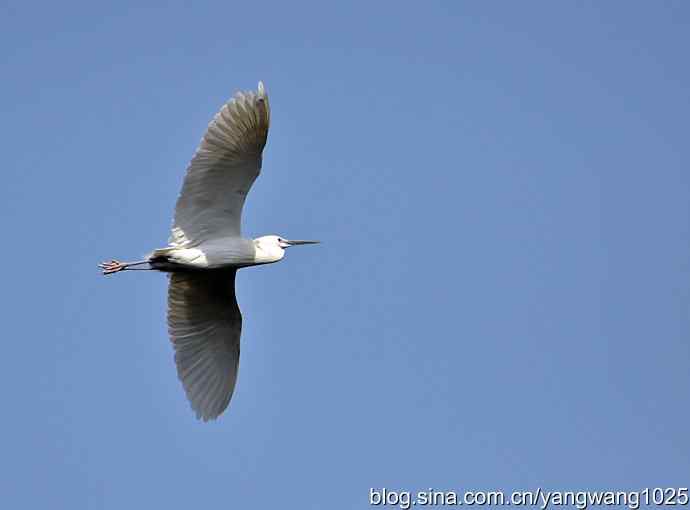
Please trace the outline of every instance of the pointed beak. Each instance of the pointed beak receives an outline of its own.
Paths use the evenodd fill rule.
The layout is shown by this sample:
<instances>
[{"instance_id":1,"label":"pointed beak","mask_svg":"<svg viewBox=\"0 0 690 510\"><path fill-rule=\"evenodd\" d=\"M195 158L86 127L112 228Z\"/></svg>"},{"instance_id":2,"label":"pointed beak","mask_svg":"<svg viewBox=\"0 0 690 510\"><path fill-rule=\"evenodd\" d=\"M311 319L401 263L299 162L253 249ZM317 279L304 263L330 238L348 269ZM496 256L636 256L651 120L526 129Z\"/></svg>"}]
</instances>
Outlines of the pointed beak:
<instances>
[{"instance_id":1,"label":"pointed beak","mask_svg":"<svg viewBox=\"0 0 690 510\"><path fill-rule=\"evenodd\" d=\"M314 244L319 244L319 241L307 240L286 240L287 244L291 246L303 245Z\"/></svg>"}]
</instances>

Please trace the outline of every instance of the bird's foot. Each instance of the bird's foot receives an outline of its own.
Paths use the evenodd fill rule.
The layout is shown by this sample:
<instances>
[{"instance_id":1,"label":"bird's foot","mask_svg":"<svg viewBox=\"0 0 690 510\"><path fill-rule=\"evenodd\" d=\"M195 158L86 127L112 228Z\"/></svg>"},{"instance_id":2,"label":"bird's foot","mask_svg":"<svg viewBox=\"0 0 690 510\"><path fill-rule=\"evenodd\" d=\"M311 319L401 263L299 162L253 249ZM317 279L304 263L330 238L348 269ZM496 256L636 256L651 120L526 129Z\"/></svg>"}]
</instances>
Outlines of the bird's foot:
<instances>
[{"instance_id":1,"label":"bird's foot","mask_svg":"<svg viewBox=\"0 0 690 510\"><path fill-rule=\"evenodd\" d=\"M100 264L99 266L102 270L104 275L109 275L120 271L125 269L126 265L120 262L115 260L110 260L112 261L107 261Z\"/></svg>"}]
</instances>

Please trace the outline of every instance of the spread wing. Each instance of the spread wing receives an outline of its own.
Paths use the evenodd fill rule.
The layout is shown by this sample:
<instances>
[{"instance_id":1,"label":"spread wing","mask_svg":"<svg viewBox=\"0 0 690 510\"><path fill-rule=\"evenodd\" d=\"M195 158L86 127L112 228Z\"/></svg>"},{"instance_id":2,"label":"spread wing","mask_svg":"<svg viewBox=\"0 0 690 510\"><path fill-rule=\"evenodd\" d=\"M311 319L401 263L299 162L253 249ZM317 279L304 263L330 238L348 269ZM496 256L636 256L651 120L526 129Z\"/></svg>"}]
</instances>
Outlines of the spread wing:
<instances>
[{"instance_id":1,"label":"spread wing","mask_svg":"<svg viewBox=\"0 0 690 510\"><path fill-rule=\"evenodd\" d=\"M241 315L235 296L235 269L221 269L201 272L173 273L170 278L168 297L168 327L171 340L175 350L175 359L178 375L184 387L186 394L197 417L205 421L216 418L227 408L233 392L237 376L240 351Z\"/></svg>"},{"instance_id":2,"label":"spread wing","mask_svg":"<svg viewBox=\"0 0 690 510\"><path fill-rule=\"evenodd\" d=\"M181 192L176 204L172 233L169 241L172 246L194 246L208 240L223 237L239 237L241 230L241 213L247 193L260 172L262 160L262 151L266 143L270 117L268 98L261 81L256 92L239 92L222 107L211 122L188 168Z\"/></svg>"}]
</instances>

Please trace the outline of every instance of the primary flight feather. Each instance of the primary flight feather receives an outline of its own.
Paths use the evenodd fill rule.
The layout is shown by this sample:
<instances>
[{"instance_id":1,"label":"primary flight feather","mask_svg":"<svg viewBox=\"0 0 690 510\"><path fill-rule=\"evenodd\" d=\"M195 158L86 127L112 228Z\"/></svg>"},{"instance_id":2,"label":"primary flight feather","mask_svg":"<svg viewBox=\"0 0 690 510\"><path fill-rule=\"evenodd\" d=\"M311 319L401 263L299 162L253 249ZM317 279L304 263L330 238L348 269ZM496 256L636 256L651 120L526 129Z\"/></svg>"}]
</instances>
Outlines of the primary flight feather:
<instances>
[{"instance_id":1,"label":"primary flight feather","mask_svg":"<svg viewBox=\"0 0 690 510\"><path fill-rule=\"evenodd\" d=\"M172 232L167 247L155 250L143 261L124 263L113 260L100 264L105 276L126 270L156 270L170 273L168 296L168 331L174 348L177 373L196 416L204 421L217 418L227 407L234 391L238 370L242 317L235 297L235 275L238 268L276 262L282 259L287 247L304 244L314 244L318 241L288 240L275 234L247 240L241 237L241 215L246 196L261 170L263 149L266 143L270 121L270 107L264 86L260 81L257 91L239 92L215 115L189 165L175 210Z\"/></svg>"}]
</instances>

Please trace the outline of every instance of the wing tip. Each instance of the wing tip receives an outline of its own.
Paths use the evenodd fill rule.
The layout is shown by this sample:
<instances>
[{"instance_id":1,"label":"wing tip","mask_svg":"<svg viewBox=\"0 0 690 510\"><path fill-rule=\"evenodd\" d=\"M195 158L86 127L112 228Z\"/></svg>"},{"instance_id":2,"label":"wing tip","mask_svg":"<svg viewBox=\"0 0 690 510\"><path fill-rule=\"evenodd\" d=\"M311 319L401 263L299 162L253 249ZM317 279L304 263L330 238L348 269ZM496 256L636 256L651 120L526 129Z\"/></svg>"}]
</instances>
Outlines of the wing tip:
<instances>
[{"instance_id":1,"label":"wing tip","mask_svg":"<svg viewBox=\"0 0 690 510\"><path fill-rule=\"evenodd\" d=\"M258 84L257 103L260 113L260 130L262 133L264 145L265 144L268 132L268 127L270 123L270 109L266 90L263 81L259 81Z\"/></svg>"},{"instance_id":2,"label":"wing tip","mask_svg":"<svg viewBox=\"0 0 690 510\"><path fill-rule=\"evenodd\" d=\"M259 97L265 98L266 97L266 93L265 88L263 81L260 80L258 83L258 93Z\"/></svg>"},{"instance_id":3,"label":"wing tip","mask_svg":"<svg viewBox=\"0 0 690 510\"><path fill-rule=\"evenodd\" d=\"M217 420L227 409L232 396L232 393L228 396L226 396L220 401L216 400L209 403L200 403L193 400L188 396L188 400L191 408L195 414L198 421L207 422Z\"/></svg>"},{"instance_id":4,"label":"wing tip","mask_svg":"<svg viewBox=\"0 0 690 510\"><path fill-rule=\"evenodd\" d=\"M196 410L192 407L192 408L195 412L197 420L206 423L210 421L214 421L217 420L221 413L216 413L212 412L210 413L206 413L202 411Z\"/></svg>"}]
</instances>

